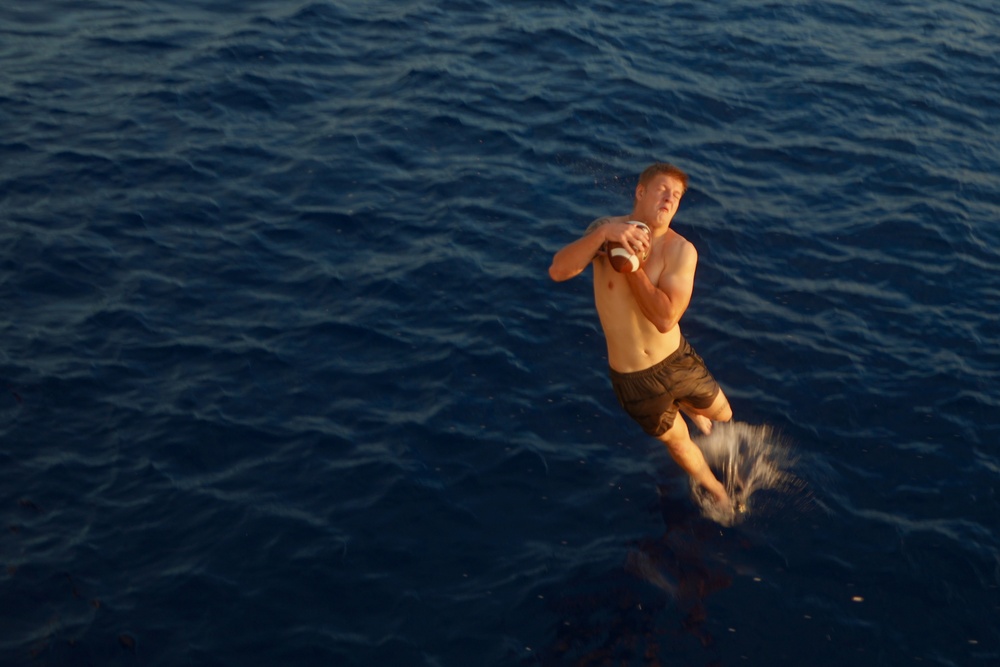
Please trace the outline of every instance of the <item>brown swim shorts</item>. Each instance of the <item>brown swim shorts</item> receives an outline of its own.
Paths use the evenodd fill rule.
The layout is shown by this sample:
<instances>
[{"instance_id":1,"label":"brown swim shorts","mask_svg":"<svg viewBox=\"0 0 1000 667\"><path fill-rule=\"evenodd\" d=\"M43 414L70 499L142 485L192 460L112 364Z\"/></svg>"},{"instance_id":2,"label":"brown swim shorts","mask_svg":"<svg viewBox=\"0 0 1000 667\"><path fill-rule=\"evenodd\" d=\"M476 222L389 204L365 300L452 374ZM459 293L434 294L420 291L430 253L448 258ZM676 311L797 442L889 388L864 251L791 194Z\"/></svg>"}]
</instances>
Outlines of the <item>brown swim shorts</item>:
<instances>
[{"instance_id":1,"label":"brown swim shorts","mask_svg":"<svg viewBox=\"0 0 1000 667\"><path fill-rule=\"evenodd\" d=\"M643 429L647 434L657 437L671 429L681 402L700 410L709 407L715 399L721 388L705 366L704 361L682 336L679 348L656 365L642 371L621 373L609 368L612 385L622 407Z\"/></svg>"}]
</instances>

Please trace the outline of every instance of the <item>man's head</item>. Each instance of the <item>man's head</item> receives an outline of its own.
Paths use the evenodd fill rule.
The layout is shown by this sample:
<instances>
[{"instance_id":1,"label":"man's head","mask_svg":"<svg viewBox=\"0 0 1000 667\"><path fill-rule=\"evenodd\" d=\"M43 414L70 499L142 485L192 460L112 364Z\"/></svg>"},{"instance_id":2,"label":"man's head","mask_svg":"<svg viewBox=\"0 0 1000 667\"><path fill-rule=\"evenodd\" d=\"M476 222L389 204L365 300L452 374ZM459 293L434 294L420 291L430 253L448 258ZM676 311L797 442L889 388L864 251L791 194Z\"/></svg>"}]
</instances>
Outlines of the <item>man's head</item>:
<instances>
[{"instance_id":1,"label":"man's head","mask_svg":"<svg viewBox=\"0 0 1000 667\"><path fill-rule=\"evenodd\" d=\"M651 225L668 226L677 210L681 198L687 189L688 177L682 170L670 164L664 163L655 163L644 170L640 176L635 192L633 216Z\"/></svg>"},{"instance_id":2,"label":"man's head","mask_svg":"<svg viewBox=\"0 0 1000 667\"><path fill-rule=\"evenodd\" d=\"M688 185L688 175L677 167L670 163L655 163L647 167L639 176L638 185L645 185L656 176L663 175L671 176L677 179L682 185L686 193Z\"/></svg>"}]
</instances>

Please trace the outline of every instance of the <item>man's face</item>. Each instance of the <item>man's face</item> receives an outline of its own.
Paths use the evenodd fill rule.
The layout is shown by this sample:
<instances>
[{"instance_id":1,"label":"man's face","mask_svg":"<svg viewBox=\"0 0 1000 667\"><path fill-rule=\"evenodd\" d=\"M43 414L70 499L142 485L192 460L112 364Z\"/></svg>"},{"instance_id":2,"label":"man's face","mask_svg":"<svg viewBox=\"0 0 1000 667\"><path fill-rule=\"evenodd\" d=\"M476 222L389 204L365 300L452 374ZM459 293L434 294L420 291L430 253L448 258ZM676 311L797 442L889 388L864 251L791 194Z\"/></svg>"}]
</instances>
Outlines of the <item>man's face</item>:
<instances>
[{"instance_id":1,"label":"man's face","mask_svg":"<svg viewBox=\"0 0 1000 667\"><path fill-rule=\"evenodd\" d=\"M644 185L638 186L636 191L637 203L636 209L649 221L654 221L661 225L668 225L677 211L681 199L684 193L684 187L681 181L675 177L663 174L654 177Z\"/></svg>"}]
</instances>

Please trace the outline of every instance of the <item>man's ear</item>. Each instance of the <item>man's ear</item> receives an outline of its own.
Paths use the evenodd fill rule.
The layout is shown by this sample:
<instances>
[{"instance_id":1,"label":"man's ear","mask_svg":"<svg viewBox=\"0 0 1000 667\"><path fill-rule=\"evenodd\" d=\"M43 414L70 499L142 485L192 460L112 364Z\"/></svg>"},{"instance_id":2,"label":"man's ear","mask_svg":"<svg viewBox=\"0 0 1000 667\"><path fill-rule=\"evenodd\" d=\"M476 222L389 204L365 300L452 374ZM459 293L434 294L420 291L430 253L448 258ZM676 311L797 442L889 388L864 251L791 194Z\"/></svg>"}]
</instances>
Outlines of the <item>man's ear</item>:
<instances>
[{"instance_id":1,"label":"man's ear","mask_svg":"<svg viewBox=\"0 0 1000 667\"><path fill-rule=\"evenodd\" d=\"M642 196L646 187L642 184L636 185L635 194L635 200L638 201Z\"/></svg>"}]
</instances>

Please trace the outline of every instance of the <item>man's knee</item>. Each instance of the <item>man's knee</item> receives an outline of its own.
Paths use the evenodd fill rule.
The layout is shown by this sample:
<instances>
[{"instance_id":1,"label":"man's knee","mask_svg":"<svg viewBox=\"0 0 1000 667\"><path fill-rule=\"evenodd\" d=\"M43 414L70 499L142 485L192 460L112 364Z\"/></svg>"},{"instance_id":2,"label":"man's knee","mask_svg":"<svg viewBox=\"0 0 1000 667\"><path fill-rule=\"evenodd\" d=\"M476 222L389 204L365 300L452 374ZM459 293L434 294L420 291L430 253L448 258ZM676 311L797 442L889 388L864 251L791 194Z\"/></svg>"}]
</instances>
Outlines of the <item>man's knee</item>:
<instances>
[{"instance_id":1,"label":"man's knee","mask_svg":"<svg viewBox=\"0 0 1000 667\"><path fill-rule=\"evenodd\" d=\"M687 428L680 414L676 414L670 428L665 432L656 437L671 451L680 451L690 440L690 436Z\"/></svg>"},{"instance_id":2,"label":"man's knee","mask_svg":"<svg viewBox=\"0 0 1000 667\"><path fill-rule=\"evenodd\" d=\"M733 417L733 412L728 400L724 393L720 389L712 404L704 414L713 421L726 422L731 421Z\"/></svg>"},{"instance_id":3,"label":"man's knee","mask_svg":"<svg viewBox=\"0 0 1000 667\"><path fill-rule=\"evenodd\" d=\"M709 407L701 408L696 408L688 404L684 404L689 414L696 414L714 421L721 422L727 422L732 420L733 416L733 412L727 398L721 390L716 395Z\"/></svg>"},{"instance_id":4,"label":"man's knee","mask_svg":"<svg viewBox=\"0 0 1000 667\"><path fill-rule=\"evenodd\" d=\"M711 418L715 421L724 422L728 422L732 420L733 416L733 412L731 407L727 400L717 414L718 416Z\"/></svg>"}]
</instances>

